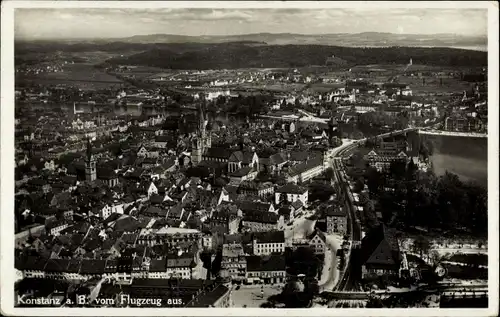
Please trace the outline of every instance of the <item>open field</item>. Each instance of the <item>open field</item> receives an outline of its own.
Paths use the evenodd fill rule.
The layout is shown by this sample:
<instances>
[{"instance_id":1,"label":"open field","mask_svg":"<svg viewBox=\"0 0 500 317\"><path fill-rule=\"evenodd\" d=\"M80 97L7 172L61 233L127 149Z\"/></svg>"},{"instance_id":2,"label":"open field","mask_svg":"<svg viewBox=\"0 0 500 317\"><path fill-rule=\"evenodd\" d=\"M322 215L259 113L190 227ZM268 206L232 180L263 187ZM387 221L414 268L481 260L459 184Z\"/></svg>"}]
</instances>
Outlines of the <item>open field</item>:
<instances>
[{"instance_id":1,"label":"open field","mask_svg":"<svg viewBox=\"0 0 500 317\"><path fill-rule=\"evenodd\" d=\"M417 95L431 93L451 93L456 92L460 93L466 90L471 89L471 83L465 82L455 78L442 78L442 86L441 83L441 79L436 77L426 77L422 78L406 76L404 77L400 77L399 81L403 83L408 83L412 90L414 95Z\"/></svg>"},{"instance_id":2,"label":"open field","mask_svg":"<svg viewBox=\"0 0 500 317\"><path fill-rule=\"evenodd\" d=\"M82 59L86 61L86 63L93 64L99 64L111 58L118 57L122 54L120 54L115 52L95 51L89 51L87 52L57 52L62 58L66 57L67 58L76 57ZM136 53L135 50L134 52L130 52L131 54Z\"/></svg>"},{"instance_id":3,"label":"open field","mask_svg":"<svg viewBox=\"0 0 500 317\"><path fill-rule=\"evenodd\" d=\"M129 68L126 69L128 70L121 71L117 74L124 76L133 76L137 78L158 78L167 75L169 71L161 68L144 66L132 66Z\"/></svg>"},{"instance_id":4,"label":"open field","mask_svg":"<svg viewBox=\"0 0 500 317\"><path fill-rule=\"evenodd\" d=\"M112 87L116 87L123 83L123 82L115 77L108 74L101 70L96 68L91 64L76 63L74 64L66 65L64 68L64 72L50 73L43 73L36 75L26 75L20 74L16 77L16 81L21 82L30 82L43 85L49 85L64 84L70 86L75 86L81 89L88 90L109 88Z\"/></svg>"}]
</instances>

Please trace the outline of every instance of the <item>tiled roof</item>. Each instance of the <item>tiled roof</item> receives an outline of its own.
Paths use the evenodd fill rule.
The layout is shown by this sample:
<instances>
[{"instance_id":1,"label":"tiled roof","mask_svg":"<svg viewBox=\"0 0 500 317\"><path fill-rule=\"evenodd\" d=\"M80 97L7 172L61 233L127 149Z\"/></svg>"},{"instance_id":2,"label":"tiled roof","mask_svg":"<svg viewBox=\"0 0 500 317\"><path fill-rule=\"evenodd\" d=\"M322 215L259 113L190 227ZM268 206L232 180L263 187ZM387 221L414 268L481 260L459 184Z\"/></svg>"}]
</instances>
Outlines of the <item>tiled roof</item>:
<instances>
[{"instance_id":1,"label":"tiled roof","mask_svg":"<svg viewBox=\"0 0 500 317\"><path fill-rule=\"evenodd\" d=\"M323 161L321 157L315 157L305 162L292 166L290 169L289 175L293 177L294 176L299 175L307 171L312 169L323 165Z\"/></svg>"},{"instance_id":2,"label":"tiled roof","mask_svg":"<svg viewBox=\"0 0 500 317\"><path fill-rule=\"evenodd\" d=\"M222 256L225 257L234 257L243 256L245 253L242 245L240 244L230 245L232 244L224 244L223 247L222 252Z\"/></svg>"},{"instance_id":3,"label":"tiled roof","mask_svg":"<svg viewBox=\"0 0 500 317\"><path fill-rule=\"evenodd\" d=\"M248 166L249 167L244 167L230 174L230 176L237 177L242 177L247 175L252 172L252 167Z\"/></svg>"},{"instance_id":4,"label":"tiled roof","mask_svg":"<svg viewBox=\"0 0 500 317\"><path fill-rule=\"evenodd\" d=\"M247 212L259 211L260 212L268 212L270 208L272 205L271 203L267 203L252 201L239 201L235 202L239 209L241 209L244 213Z\"/></svg>"},{"instance_id":5,"label":"tiled roof","mask_svg":"<svg viewBox=\"0 0 500 317\"><path fill-rule=\"evenodd\" d=\"M291 204L292 207L296 210L297 210L303 207L304 206L302 202L303 201L297 200Z\"/></svg>"},{"instance_id":6,"label":"tiled roof","mask_svg":"<svg viewBox=\"0 0 500 317\"><path fill-rule=\"evenodd\" d=\"M243 218L243 221L248 222L264 223L271 224L276 224L278 221L279 217L275 213L267 212L246 212Z\"/></svg>"},{"instance_id":7,"label":"tiled roof","mask_svg":"<svg viewBox=\"0 0 500 317\"><path fill-rule=\"evenodd\" d=\"M306 192L307 192L307 188L304 188L292 183L287 183L287 184L281 187L280 187L276 190L278 193L297 194L302 194Z\"/></svg>"},{"instance_id":8,"label":"tiled roof","mask_svg":"<svg viewBox=\"0 0 500 317\"><path fill-rule=\"evenodd\" d=\"M233 152L229 149L225 148L219 148L213 147L207 149L205 154L203 156L205 157L218 158L226 160L228 160L232 153Z\"/></svg>"},{"instance_id":9,"label":"tiled roof","mask_svg":"<svg viewBox=\"0 0 500 317\"><path fill-rule=\"evenodd\" d=\"M70 260L62 259L49 259L46 264L44 270L44 271L49 272L65 272L69 264Z\"/></svg>"},{"instance_id":10,"label":"tiled roof","mask_svg":"<svg viewBox=\"0 0 500 317\"><path fill-rule=\"evenodd\" d=\"M47 263L47 259L41 257L35 256L28 256L26 257L16 257L15 260L15 267L20 270L38 270L42 271Z\"/></svg>"},{"instance_id":11,"label":"tiled roof","mask_svg":"<svg viewBox=\"0 0 500 317\"><path fill-rule=\"evenodd\" d=\"M251 272L270 271L285 271L286 267L285 262L285 257L281 255L272 255L268 256L246 256L247 264L247 271Z\"/></svg>"},{"instance_id":12,"label":"tiled roof","mask_svg":"<svg viewBox=\"0 0 500 317\"><path fill-rule=\"evenodd\" d=\"M192 256L186 255L184 256L183 254L183 256L175 258L169 258L168 257L166 266L170 268L183 267L192 267L194 264L194 259Z\"/></svg>"},{"instance_id":13,"label":"tiled roof","mask_svg":"<svg viewBox=\"0 0 500 317\"><path fill-rule=\"evenodd\" d=\"M397 240L392 233L386 230L385 225L382 224L378 227L371 230L363 239L361 243L361 260L363 264L375 267L391 266L395 269L399 267L400 257L400 253ZM373 253L379 248L380 253Z\"/></svg>"},{"instance_id":14,"label":"tiled roof","mask_svg":"<svg viewBox=\"0 0 500 317\"><path fill-rule=\"evenodd\" d=\"M106 260L89 259L85 259L81 261L80 274L103 274L106 262Z\"/></svg>"},{"instance_id":15,"label":"tiled roof","mask_svg":"<svg viewBox=\"0 0 500 317\"><path fill-rule=\"evenodd\" d=\"M347 217L347 215L344 209L340 207L331 205L326 210L326 216L338 217L342 216Z\"/></svg>"},{"instance_id":16,"label":"tiled roof","mask_svg":"<svg viewBox=\"0 0 500 317\"><path fill-rule=\"evenodd\" d=\"M272 165L278 165L286 162L287 160L285 156L286 155L281 153L277 153L272 155L269 157L269 164Z\"/></svg>"},{"instance_id":17,"label":"tiled roof","mask_svg":"<svg viewBox=\"0 0 500 317\"><path fill-rule=\"evenodd\" d=\"M163 259L152 259L150 265L149 271L152 272L162 272L166 271L167 265L167 261L164 257Z\"/></svg>"},{"instance_id":18,"label":"tiled roof","mask_svg":"<svg viewBox=\"0 0 500 317\"><path fill-rule=\"evenodd\" d=\"M253 237L257 242L258 243L283 243L285 242L285 238L284 231L270 231L266 232L257 232L253 233Z\"/></svg>"}]
</instances>

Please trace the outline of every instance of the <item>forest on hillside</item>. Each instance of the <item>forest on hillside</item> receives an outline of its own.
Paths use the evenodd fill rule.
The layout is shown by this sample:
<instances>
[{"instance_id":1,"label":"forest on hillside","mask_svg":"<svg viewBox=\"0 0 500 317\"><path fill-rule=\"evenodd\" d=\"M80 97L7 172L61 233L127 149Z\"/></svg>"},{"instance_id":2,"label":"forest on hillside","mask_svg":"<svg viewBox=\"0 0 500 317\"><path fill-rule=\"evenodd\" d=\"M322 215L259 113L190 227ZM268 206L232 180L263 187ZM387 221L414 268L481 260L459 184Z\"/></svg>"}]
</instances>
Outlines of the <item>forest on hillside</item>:
<instances>
[{"instance_id":1,"label":"forest on hillside","mask_svg":"<svg viewBox=\"0 0 500 317\"><path fill-rule=\"evenodd\" d=\"M445 48L398 47L369 48L328 46L322 45L262 45L254 46L238 43L228 43L226 44L199 44L204 49L197 49L181 50L179 46L184 44L179 44L173 49L167 46L157 47L140 53L118 58L113 58L106 61L107 64L115 65L120 64L150 66L175 69L213 69L250 68L261 67L272 68L301 67L313 65L325 65L329 57L333 55L341 61L342 66L347 65L378 64L406 64L410 58L418 60L419 64L448 67L471 66L487 66L487 53L485 52Z\"/></svg>"},{"instance_id":2,"label":"forest on hillside","mask_svg":"<svg viewBox=\"0 0 500 317\"><path fill-rule=\"evenodd\" d=\"M120 64L150 66L175 69L207 69L256 68L260 67L275 68L301 67L315 65L328 65L332 67L348 67L356 65L381 64L406 64L410 58L422 65L427 65L449 67L465 66L474 67L487 65L487 52L439 47L430 48L426 47L349 47L322 45L269 45L258 42L200 43L154 43L98 42L70 43L45 41L32 43L15 43L16 64L22 63L27 57L38 56L50 56L61 52L70 53L76 56L81 53L90 52L103 52L120 54L124 56L106 60L106 65L115 65Z\"/></svg>"}]
</instances>

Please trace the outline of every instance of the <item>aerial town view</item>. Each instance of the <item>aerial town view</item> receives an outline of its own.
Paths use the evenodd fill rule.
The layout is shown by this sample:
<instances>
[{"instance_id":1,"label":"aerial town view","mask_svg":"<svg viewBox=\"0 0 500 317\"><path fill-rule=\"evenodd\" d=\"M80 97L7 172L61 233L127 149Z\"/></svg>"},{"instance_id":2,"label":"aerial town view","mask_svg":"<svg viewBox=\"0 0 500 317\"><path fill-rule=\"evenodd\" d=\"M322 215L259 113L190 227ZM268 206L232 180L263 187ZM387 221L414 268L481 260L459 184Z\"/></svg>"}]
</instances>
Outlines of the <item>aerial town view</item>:
<instances>
[{"instance_id":1,"label":"aerial town view","mask_svg":"<svg viewBox=\"0 0 500 317\"><path fill-rule=\"evenodd\" d=\"M485 9L369 9L214 9L15 9L15 194L14 307L113 308L137 307L192 308L488 308L488 35Z\"/></svg>"}]
</instances>

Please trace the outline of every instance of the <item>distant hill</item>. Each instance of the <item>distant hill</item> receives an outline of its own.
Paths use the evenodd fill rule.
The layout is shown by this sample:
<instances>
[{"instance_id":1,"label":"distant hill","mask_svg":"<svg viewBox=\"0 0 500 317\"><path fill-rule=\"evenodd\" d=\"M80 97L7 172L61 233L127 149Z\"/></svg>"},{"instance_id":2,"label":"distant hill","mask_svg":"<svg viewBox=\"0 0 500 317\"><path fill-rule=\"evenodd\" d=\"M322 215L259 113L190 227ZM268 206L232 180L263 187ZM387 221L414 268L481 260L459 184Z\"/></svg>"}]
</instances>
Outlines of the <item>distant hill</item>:
<instances>
[{"instance_id":1,"label":"distant hill","mask_svg":"<svg viewBox=\"0 0 500 317\"><path fill-rule=\"evenodd\" d=\"M446 48L394 47L361 48L318 45L250 45L238 43L225 43L223 44L199 44L196 48L189 43L190 49L182 49L184 44L161 45L143 52L124 57L109 59L106 63L151 66L175 69L260 68L273 68L300 67L332 63L338 66L378 64L406 64L411 57L414 63L425 65L444 66L487 66L487 53L485 52Z\"/></svg>"},{"instance_id":2,"label":"distant hill","mask_svg":"<svg viewBox=\"0 0 500 317\"><path fill-rule=\"evenodd\" d=\"M188 43L186 42L207 43L246 42L246 41L266 43L270 45L326 45L358 47L362 46L379 47L388 46L437 47L487 47L487 37L470 36L453 34L439 34L427 35L405 34L382 33L376 32L366 32L353 34L344 33L334 34L316 34L312 35L285 33L262 33L238 35L218 36L185 36L166 34L140 35L112 40L129 43Z\"/></svg>"},{"instance_id":3,"label":"distant hill","mask_svg":"<svg viewBox=\"0 0 500 317\"><path fill-rule=\"evenodd\" d=\"M103 44L112 42L116 42L134 44L160 44L183 43L197 43L212 44L234 42L253 42L266 43L270 45L323 45L357 47L375 47L398 46L421 47L446 47L465 48L486 50L487 44L487 36L473 36L454 34L435 34L429 35L382 33L376 32L363 32L365 33L311 34L273 33L263 33L236 35L216 36L191 36L167 34L161 34L139 35L123 38L83 39L48 40L40 41L35 41L41 43L56 42L68 44L84 43ZM34 42L31 41L16 39L16 43L23 42Z\"/></svg>"}]
</instances>

